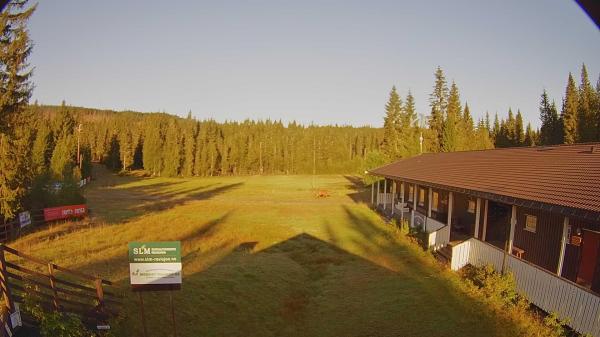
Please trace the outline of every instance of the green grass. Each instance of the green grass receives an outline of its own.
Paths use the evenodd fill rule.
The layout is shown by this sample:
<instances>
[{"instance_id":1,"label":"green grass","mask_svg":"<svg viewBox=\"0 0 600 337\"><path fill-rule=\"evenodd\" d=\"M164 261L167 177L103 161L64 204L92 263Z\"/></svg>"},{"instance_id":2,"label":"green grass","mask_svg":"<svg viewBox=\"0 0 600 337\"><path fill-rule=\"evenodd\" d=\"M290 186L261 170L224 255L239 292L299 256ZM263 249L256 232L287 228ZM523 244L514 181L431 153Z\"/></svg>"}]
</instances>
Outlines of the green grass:
<instances>
[{"instance_id":1,"label":"green grass","mask_svg":"<svg viewBox=\"0 0 600 337\"><path fill-rule=\"evenodd\" d=\"M479 300L462 285L457 276L438 265L433 258L381 220L363 201L370 197L370 191L363 190L350 176L317 176L225 177L182 179L115 176L96 166L97 179L87 188L86 197L93 212L90 221L56 224L47 229L30 234L11 244L16 248L65 266L100 275L116 282L125 295L124 321L116 327L118 336L142 336L137 298L129 291L127 242L141 240L182 240L184 285L174 294L179 336L508 336L529 334L523 322ZM167 293L144 293L150 336L171 336L171 329ZM331 197L317 199L316 190L326 190Z\"/></svg>"}]
</instances>

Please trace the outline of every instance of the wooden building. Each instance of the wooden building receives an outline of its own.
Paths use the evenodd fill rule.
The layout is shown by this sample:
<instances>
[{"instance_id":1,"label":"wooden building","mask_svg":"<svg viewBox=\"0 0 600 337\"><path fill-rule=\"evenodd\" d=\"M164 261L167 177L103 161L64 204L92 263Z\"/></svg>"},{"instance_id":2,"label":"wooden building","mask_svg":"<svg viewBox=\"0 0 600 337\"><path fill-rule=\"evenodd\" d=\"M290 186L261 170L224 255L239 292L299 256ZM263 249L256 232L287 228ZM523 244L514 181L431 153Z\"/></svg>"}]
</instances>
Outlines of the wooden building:
<instances>
[{"instance_id":1,"label":"wooden building","mask_svg":"<svg viewBox=\"0 0 600 337\"><path fill-rule=\"evenodd\" d=\"M501 271L511 271L515 276L518 288L536 305L548 312L557 311L562 317L569 318L571 327L578 331L600 337L600 143L518 148L431 154L426 154L403 160L372 170L370 174L383 178L372 186L372 204L382 212L407 221L414 227L421 227L428 235L428 247L449 260L452 269L458 269L468 263L476 265L491 264Z\"/></svg>"}]
</instances>

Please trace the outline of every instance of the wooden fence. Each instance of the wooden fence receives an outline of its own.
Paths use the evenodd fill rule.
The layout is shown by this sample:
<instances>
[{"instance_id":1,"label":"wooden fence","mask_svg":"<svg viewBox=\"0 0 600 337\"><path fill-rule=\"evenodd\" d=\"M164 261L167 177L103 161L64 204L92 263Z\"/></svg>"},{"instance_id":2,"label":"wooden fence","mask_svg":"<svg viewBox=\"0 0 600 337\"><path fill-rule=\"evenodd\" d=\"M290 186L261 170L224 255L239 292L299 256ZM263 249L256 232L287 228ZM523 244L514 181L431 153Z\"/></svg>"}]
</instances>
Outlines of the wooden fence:
<instances>
[{"instance_id":1,"label":"wooden fence","mask_svg":"<svg viewBox=\"0 0 600 337\"><path fill-rule=\"evenodd\" d=\"M18 236L21 231L20 223L18 217L14 219L5 223L1 218L0 221L0 244L14 239ZM30 212L31 218L31 226L35 226L40 225L44 223L44 215L43 208L39 210L35 210Z\"/></svg>"},{"instance_id":2,"label":"wooden fence","mask_svg":"<svg viewBox=\"0 0 600 337\"><path fill-rule=\"evenodd\" d=\"M121 305L121 297L112 289L112 282L100 278L62 267L53 263L36 258L18 251L0 243L0 284L6 308L9 313L15 311L15 302L23 304L27 299L39 305L44 309L77 314L87 326L94 327L106 324L109 318L117 314ZM36 325L32 318L24 315L23 320L25 324Z\"/></svg>"},{"instance_id":3,"label":"wooden fence","mask_svg":"<svg viewBox=\"0 0 600 337\"><path fill-rule=\"evenodd\" d=\"M589 333L596 337L600 337L600 296L581 286L546 270L531 263L508 254L504 263L506 270L512 272L515 278L518 291L523 294L535 305L547 312L555 312L562 318L567 318L569 321L568 325L580 333ZM451 269L456 270L467 264L478 266L489 264L493 265L499 272L502 268L504 257L504 251L494 246L476 239L472 238L453 247L452 254Z\"/></svg>"}]
</instances>

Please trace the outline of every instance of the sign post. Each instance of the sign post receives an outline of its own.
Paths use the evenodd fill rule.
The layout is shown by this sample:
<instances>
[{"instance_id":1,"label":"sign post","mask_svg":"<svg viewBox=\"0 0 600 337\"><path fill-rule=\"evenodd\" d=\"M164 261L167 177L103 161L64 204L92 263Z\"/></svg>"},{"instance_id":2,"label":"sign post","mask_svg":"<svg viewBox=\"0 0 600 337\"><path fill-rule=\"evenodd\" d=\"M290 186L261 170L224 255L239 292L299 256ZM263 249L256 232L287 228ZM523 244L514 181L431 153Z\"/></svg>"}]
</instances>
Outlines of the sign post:
<instances>
[{"instance_id":1,"label":"sign post","mask_svg":"<svg viewBox=\"0 0 600 337\"><path fill-rule=\"evenodd\" d=\"M144 335L147 336L143 305L143 301L141 291L154 291L169 290L171 312L174 336L177 337L174 307L171 290L180 290L182 281L181 245L179 241L165 241L161 242L130 242L128 246L129 252L130 280L132 290L141 292L139 294Z\"/></svg>"}]
</instances>

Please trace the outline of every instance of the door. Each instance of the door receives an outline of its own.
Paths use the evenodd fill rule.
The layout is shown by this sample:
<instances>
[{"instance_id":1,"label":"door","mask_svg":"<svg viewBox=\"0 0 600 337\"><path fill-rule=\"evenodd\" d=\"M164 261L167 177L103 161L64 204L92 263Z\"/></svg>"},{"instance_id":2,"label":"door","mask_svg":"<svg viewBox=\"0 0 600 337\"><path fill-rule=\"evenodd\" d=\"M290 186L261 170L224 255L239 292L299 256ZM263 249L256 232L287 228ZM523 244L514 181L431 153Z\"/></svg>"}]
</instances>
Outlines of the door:
<instances>
[{"instance_id":1,"label":"door","mask_svg":"<svg viewBox=\"0 0 600 337\"><path fill-rule=\"evenodd\" d=\"M600 245L600 232L598 232L583 230L583 242L581 255L578 275L577 276L577 283L581 284L587 287L591 287L597 262Z\"/></svg>"}]
</instances>

